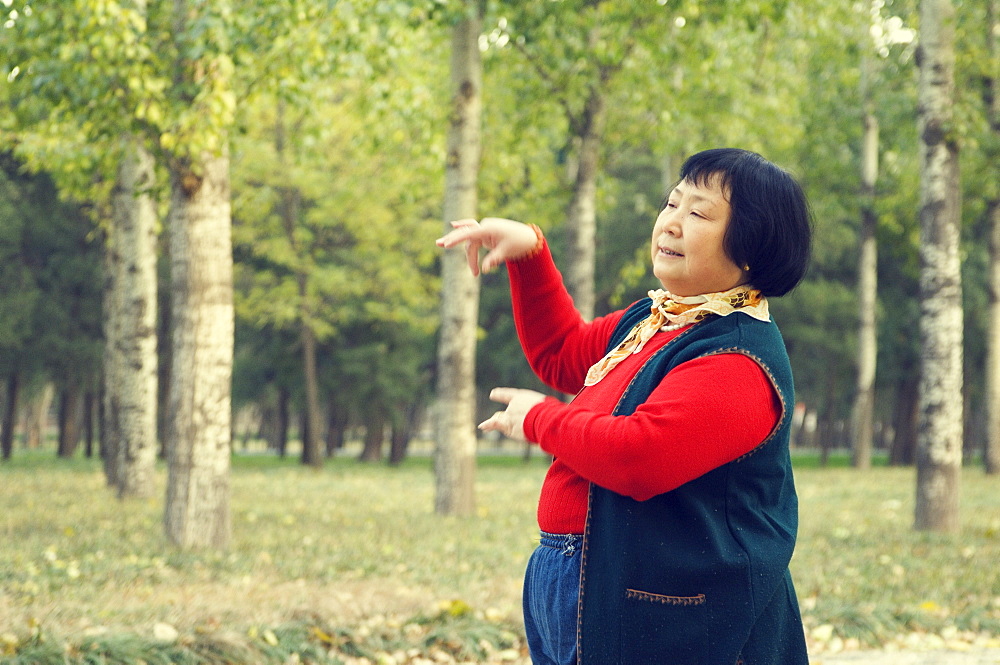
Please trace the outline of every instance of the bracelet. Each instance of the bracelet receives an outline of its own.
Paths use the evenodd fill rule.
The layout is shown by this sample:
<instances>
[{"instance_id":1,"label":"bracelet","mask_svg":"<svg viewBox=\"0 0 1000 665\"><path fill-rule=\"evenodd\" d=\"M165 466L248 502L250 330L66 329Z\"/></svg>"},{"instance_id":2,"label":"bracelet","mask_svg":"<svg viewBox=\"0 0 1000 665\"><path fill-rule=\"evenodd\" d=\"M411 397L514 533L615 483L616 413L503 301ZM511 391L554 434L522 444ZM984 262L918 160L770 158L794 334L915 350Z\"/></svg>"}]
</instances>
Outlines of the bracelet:
<instances>
[{"instance_id":1,"label":"bracelet","mask_svg":"<svg viewBox=\"0 0 1000 665\"><path fill-rule=\"evenodd\" d=\"M517 259L518 261L522 260L531 259L541 252L545 245L545 238L540 228L535 224L527 224L533 230L537 239L536 243L528 252Z\"/></svg>"}]
</instances>

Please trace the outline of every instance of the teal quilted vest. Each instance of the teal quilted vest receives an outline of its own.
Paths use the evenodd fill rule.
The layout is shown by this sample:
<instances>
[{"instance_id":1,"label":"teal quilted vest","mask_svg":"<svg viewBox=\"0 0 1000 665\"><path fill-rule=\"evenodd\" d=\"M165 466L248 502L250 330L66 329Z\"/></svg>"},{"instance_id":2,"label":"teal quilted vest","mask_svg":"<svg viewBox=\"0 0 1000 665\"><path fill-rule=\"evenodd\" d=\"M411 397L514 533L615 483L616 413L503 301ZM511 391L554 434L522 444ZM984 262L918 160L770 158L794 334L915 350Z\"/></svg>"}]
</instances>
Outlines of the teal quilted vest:
<instances>
[{"instance_id":1,"label":"teal quilted vest","mask_svg":"<svg viewBox=\"0 0 1000 665\"><path fill-rule=\"evenodd\" d=\"M783 340L775 324L738 314L708 319L686 330L660 350L638 372L615 409L616 415L632 414L671 369L688 360L718 353L743 353L755 360L768 374L782 401L782 417L773 433L753 451L674 490L641 502L592 485L582 564L578 641L580 665L800 665L808 662L798 606L788 569L797 532L797 502L789 453L790 423L794 397L792 375ZM648 298L628 309L608 346L612 349L649 310Z\"/></svg>"}]
</instances>

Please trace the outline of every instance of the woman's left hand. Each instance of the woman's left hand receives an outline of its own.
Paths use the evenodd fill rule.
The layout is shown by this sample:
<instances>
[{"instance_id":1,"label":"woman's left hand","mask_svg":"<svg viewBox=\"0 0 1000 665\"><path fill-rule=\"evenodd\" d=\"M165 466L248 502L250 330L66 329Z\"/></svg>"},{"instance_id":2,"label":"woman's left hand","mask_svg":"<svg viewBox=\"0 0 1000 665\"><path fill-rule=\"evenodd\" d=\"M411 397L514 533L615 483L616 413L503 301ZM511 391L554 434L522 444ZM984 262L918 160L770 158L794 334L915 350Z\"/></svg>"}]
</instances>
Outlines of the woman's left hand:
<instances>
[{"instance_id":1,"label":"woman's left hand","mask_svg":"<svg viewBox=\"0 0 1000 665\"><path fill-rule=\"evenodd\" d=\"M520 222L502 218L485 218L480 222L470 218L450 222L454 230L435 241L438 246L447 249L465 243L468 264L473 275L479 276L480 270L479 249L484 248L490 251L482 258L481 271L488 273L508 260L515 260L532 252L541 241L533 228Z\"/></svg>"},{"instance_id":2,"label":"woman's left hand","mask_svg":"<svg viewBox=\"0 0 1000 665\"><path fill-rule=\"evenodd\" d=\"M483 431L498 431L510 438L520 440L526 440L523 428L524 420L530 409L547 398L544 394L531 390L501 387L493 389L490 394L490 399L507 405L506 410L496 412L488 419L479 425L479 429Z\"/></svg>"}]
</instances>

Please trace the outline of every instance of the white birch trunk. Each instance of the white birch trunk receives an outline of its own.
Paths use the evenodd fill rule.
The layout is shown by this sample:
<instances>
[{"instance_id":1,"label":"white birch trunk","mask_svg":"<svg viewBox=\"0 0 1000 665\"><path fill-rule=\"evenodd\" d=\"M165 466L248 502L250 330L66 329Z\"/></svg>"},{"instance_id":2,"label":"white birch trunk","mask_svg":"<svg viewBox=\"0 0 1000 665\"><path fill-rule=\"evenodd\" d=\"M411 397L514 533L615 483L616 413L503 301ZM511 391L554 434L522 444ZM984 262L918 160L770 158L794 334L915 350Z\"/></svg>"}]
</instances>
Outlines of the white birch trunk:
<instances>
[{"instance_id":1,"label":"white birch trunk","mask_svg":"<svg viewBox=\"0 0 1000 665\"><path fill-rule=\"evenodd\" d=\"M472 276L466 263L463 247L445 251L442 263L441 331L438 352L438 403L435 462L436 497L435 512L448 515L471 515L475 508L476 401L475 380L475 356L478 325L479 280ZM478 43L481 27L481 19L474 8L477 3L468 3L468 15L455 26L452 39L451 73L452 91L450 124L448 134L444 214L446 231L451 220L477 217L477 183L480 155L482 66Z\"/></svg>"},{"instance_id":2,"label":"white birch trunk","mask_svg":"<svg viewBox=\"0 0 1000 665\"><path fill-rule=\"evenodd\" d=\"M958 167L958 149L952 126L954 87L954 13L950 0L920 0L918 126L921 142L921 320L920 329L922 341L915 522L916 529L951 532L959 528L959 491L963 438L963 354L963 315L959 249L960 219Z\"/></svg>"},{"instance_id":3,"label":"white birch trunk","mask_svg":"<svg viewBox=\"0 0 1000 665\"><path fill-rule=\"evenodd\" d=\"M204 158L200 175L187 171L172 173L172 193L169 225L170 234L173 340L172 375L167 445L168 473L165 527L169 540L184 548L226 547L230 536L229 485L231 434L231 382L234 324L232 278L231 211L228 155Z\"/></svg>"},{"instance_id":4,"label":"white birch trunk","mask_svg":"<svg viewBox=\"0 0 1000 665\"><path fill-rule=\"evenodd\" d=\"M866 103L861 159L861 215L859 233L858 283L858 362L852 424L853 434L853 464L855 468L870 469L873 446L873 429L874 388L877 358L877 336L876 319L877 297L877 248L876 233L877 219L874 207L874 199L878 168L879 128L870 98L870 86L866 80L862 93ZM866 58L861 75L866 79L870 77L871 60Z\"/></svg>"},{"instance_id":5,"label":"white birch trunk","mask_svg":"<svg viewBox=\"0 0 1000 665\"><path fill-rule=\"evenodd\" d=\"M593 90L588 100L578 128L579 155L572 198L567 215L567 259L565 273L565 283L577 309L587 321L593 318L595 305L596 206L596 197L598 166L602 129L604 118L604 102L600 92Z\"/></svg>"},{"instance_id":6,"label":"white birch trunk","mask_svg":"<svg viewBox=\"0 0 1000 665\"><path fill-rule=\"evenodd\" d=\"M148 497L152 495L157 445L157 250L155 202L149 191L154 181L154 162L150 153L133 142L125 147L112 200L112 222L108 233L106 265L108 272L105 337L105 431L110 455L107 461L109 482L117 488L119 497Z\"/></svg>"}]
</instances>

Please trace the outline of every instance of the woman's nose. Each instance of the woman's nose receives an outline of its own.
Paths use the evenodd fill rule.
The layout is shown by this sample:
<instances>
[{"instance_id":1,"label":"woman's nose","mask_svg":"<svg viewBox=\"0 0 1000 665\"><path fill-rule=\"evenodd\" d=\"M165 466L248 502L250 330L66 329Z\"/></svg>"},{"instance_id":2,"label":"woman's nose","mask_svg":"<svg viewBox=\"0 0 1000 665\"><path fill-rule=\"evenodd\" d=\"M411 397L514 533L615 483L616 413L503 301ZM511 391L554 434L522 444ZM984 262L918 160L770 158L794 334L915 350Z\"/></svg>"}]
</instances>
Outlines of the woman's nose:
<instances>
[{"instance_id":1,"label":"woman's nose","mask_svg":"<svg viewBox=\"0 0 1000 665\"><path fill-rule=\"evenodd\" d=\"M660 217L660 231L673 236L679 235L680 228L679 221L679 217L675 212L667 211Z\"/></svg>"}]
</instances>

